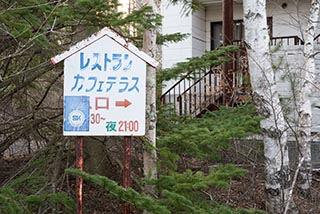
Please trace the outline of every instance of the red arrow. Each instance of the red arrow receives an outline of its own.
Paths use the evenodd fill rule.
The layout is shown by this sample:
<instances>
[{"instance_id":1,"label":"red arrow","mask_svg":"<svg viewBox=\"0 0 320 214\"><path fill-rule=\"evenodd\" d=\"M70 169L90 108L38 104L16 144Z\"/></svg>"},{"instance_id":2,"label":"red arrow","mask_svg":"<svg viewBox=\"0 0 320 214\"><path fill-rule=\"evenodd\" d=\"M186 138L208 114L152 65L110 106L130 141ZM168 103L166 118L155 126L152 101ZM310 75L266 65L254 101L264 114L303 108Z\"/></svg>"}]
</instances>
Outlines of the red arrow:
<instances>
[{"instance_id":1,"label":"red arrow","mask_svg":"<svg viewBox=\"0 0 320 214\"><path fill-rule=\"evenodd\" d=\"M132 104L131 102L126 99L123 101L116 101L115 105L117 106L115 107L124 107L125 108Z\"/></svg>"}]
</instances>

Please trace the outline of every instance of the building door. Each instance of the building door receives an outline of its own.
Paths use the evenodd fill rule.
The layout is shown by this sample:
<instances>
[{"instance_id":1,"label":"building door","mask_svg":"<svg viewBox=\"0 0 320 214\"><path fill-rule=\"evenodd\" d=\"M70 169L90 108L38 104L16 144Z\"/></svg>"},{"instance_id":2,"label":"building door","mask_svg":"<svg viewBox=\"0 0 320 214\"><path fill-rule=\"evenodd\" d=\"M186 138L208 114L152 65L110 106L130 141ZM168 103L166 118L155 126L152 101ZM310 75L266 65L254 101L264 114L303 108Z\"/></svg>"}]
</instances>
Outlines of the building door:
<instances>
[{"instance_id":1,"label":"building door","mask_svg":"<svg viewBox=\"0 0 320 214\"><path fill-rule=\"evenodd\" d=\"M211 22L211 26L210 32L211 30L210 41L210 50L212 50L216 49L222 45L223 43L222 26L222 22ZM244 25L243 20L234 20L233 25L233 29L234 41L239 42L243 40L244 36ZM267 19L267 23L269 28L269 33L271 39L272 37L272 17L268 17Z\"/></svg>"}]
</instances>

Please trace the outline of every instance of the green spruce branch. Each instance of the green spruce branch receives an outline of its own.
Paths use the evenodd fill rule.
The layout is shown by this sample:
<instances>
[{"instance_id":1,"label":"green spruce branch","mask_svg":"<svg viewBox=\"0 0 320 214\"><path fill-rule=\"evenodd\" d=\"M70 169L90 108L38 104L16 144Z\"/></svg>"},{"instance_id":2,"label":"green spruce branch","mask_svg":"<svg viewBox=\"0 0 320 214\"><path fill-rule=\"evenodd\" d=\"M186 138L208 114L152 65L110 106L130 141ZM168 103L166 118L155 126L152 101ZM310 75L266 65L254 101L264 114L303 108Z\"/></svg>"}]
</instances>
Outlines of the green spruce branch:
<instances>
[{"instance_id":1,"label":"green spruce branch","mask_svg":"<svg viewBox=\"0 0 320 214\"><path fill-rule=\"evenodd\" d=\"M88 173L81 171L77 169L66 169L66 172L73 175L81 176L85 180L89 181L105 189L113 195L125 202L129 203L140 209L148 211L155 214L169 214L171 213L166 207L161 205L154 199L147 195L142 194L138 192L131 188L126 189L119 185L114 181L106 177L98 175L92 175Z\"/></svg>"}]
</instances>

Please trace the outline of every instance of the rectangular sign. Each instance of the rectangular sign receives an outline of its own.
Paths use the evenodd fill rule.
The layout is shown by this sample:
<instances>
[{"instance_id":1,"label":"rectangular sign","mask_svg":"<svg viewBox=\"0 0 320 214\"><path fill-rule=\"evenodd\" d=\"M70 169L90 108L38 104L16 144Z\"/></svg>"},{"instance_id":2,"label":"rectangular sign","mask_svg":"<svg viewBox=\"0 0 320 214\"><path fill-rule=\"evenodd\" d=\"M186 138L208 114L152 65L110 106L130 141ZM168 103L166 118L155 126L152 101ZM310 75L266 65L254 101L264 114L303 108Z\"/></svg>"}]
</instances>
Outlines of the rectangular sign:
<instances>
[{"instance_id":1,"label":"rectangular sign","mask_svg":"<svg viewBox=\"0 0 320 214\"><path fill-rule=\"evenodd\" d=\"M64 62L64 136L71 136L137 136L145 134L145 111L146 77L146 63L136 55L107 36L105 36L70 56Z\"/></svg>"}]
</instances>

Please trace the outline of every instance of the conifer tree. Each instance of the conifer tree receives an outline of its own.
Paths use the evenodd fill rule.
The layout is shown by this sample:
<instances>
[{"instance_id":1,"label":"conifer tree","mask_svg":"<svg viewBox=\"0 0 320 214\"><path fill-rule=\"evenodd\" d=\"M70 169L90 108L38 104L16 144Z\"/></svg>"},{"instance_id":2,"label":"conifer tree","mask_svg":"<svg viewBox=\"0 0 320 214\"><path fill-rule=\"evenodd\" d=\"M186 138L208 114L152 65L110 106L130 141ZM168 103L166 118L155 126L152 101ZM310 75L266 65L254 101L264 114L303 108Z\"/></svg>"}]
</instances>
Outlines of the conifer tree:
<instances>
[{"instance_id":1,"label":"conifer tree","mask_svg":"<svg viewBox=\"0 0 320 214\"><path fill-rule=\"evenodd\" d=\"M149 16L152 11L150 7L144 7L127 15L117 11L119 4L117 0L112 1L90 0L80 0L73 4L69 1L62 1L28 0L26 1L0 1L1 14L0 49L0 93L1 99L0 104L1 108L0 121L3 125L0 129L2 142L0 146L0 153L4 152L10 145L19 140L23 140L28 136L28 141L33 140L37 142L50 141L51 135L61 134L61 124L55 123L61 120L62 111L61 92L62 88L61 81L63 73L62 67L52 68L49 59L59 53L101 28L108 27L118 32L130 41L136 41L141 46L142 37L130 36L127 26L133 22L139 36L147 29L156 27L160 20L158 16Z\"/></svg>"},{"instance_id":2,"label":"conifer tree","mask_svg":"<svg viewBox=\"0 0 320 214\"><path fill-rule=\"evenodd\" d=\"M185 157L195 160L219 161L219 157L220 149L228 147L231 139L244 137L254 134L259 133L259 122L261 118L256 115L254 107L250 105L236 108L223 108L218 111L209 113L200 118L195 119L178 116L169 109L163 109L159 112L158 129L158 147L156 148L159 155L157 163L158 167L158 179L144 180L150 185L154 186L157 191L158 195L147 195L132 189L127 190L121 187L120 185L106 177L97 175L93 175L74 169L67 169L68 173L81 176L86 180L104 188L109 193L124 201L125 201L142 210L148 211L150 213L170 213L174 214L179 213L219 214L223 213L227 214L236 213L264 213L258 210L252 210L237 208L231 208L210 198L205 193L211 187L227 187L229 179L236 178L245 174L246 170L240 169L230 164L214 166L207 172L200 169L195 171L181 165L180 162Z\"/></svg>"},{"instance_id":3,"label":"conifer tree","mask_svg":"<svg viewBox=\"0 0 320 214\"><path fill-rule=\"evenodd\" d=\"M143 7L138 10L134 10L130 15L118 11L119 2L115 0L110 1L94 0L80 0L76 1L62 0L36 0L14 1L9 0L0 2L0 96L0 154L7 152L9 147L13 148L15 152L20 154L28 152L33 154L35 147L46 150L52 146L63 150L69 148L71 138L61 138L62 132L62 111L63 107L62 96L62 89L63 67L52 67L49 59L102 28L108 27L117 32L128 40L142 47L142 34L144 30L156 27L160 22L159 16L152 16L152 9L148 7ZM55 198L49 194L59 192L56 178L61 166L56 166L52 172L45 175L52 179L52 189L38 186L27 194L20 194L18 189L4 188L0 197L16 205L18 210L31 198L36 199L39 195L39 190L45 190L43 197L54 202ZM59 155L53 162L49 158L45 160L37 159L37 161L55 163L61 164ZM130 35L129 25L135 27L136 35ZM43 199L37 199L35 204L39 209L42 205L37 202ZM18 150L23 147L28 148L27 152ZM1 213L11 205L1 208ZM27 208L22 213L28 213ZM48 183L42 183L45 187ZM15 195L10 193L17 191ZM68 213L72 211L64 211Z\"/></svg>"}]
</instances>

